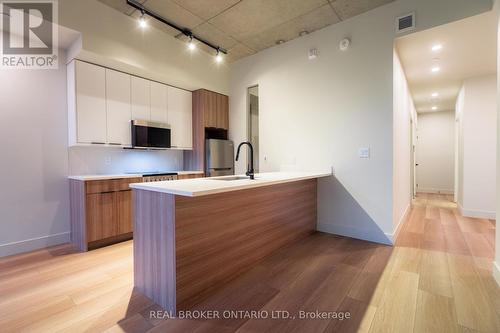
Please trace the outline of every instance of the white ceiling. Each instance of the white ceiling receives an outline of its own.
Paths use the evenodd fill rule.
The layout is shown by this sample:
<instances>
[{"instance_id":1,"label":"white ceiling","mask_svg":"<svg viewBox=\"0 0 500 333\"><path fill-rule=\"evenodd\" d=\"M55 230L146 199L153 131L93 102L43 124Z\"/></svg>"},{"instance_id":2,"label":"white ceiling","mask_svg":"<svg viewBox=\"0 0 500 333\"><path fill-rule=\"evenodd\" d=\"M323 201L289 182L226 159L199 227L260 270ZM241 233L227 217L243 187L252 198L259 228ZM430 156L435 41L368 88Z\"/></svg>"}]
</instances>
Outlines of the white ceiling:
<instances>
[{"instance_id":1,"label":"white ceiling","mask_svg":"<svg viewBox=\"0 0 500 333\"><path fill-rule=\"evenodd\" d=\"M298 37L301 31L311 32L360 14L395 0L140 0L146 8L150 9L179 26L191 29L193 33L229 51L228 60L234 61L275 45L278 40L288 41ZM137 17L139 12L127 5L125 0L98 0L130 16ZM184 39L185 37L177 31L161 23L151 20L152 24L172 36ZM208 52L214 51L201 45L202 49Z\"/></svg>"},{"instance_id":2,"label":"white ceiling","mask_svg":"<svg viewBox=\"0 0 500 333\"><path fill-rule=\"evenodd\" d=\"M475 76L490 74L496 73L497 59L497 21L493 12L483 14L424 31L412 34L396 40L396 47L405 71L417 112L432 112L432 106L437 106L439 111L455 109L455 103L464 79ZM432 47L437 44L442 44L443 48L438 52L433 52ZM435 74L431 73L431 68L435 66L441 67L441 71ZM431 98L434 92L440 93L438 98Z\"/></svg>"}]
</instances>

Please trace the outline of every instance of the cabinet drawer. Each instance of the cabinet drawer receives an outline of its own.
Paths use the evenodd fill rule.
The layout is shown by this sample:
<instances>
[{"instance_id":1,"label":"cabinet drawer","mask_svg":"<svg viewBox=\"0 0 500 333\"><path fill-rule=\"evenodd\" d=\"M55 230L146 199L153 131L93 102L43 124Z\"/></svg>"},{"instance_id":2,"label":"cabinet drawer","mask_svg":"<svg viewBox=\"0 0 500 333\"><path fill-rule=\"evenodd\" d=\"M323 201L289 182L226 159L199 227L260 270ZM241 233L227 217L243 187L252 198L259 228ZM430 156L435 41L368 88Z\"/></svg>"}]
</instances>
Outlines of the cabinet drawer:
<instances>
[{"instance_id":1,"label":"cabinet drawer","mask_svg":"<svg viewBox=\"0 0 500 333\"><path fill-rule=\"evenodd\" d=\"M105 180L98 180L90 181L86 182L86 194L100 193L122 191L129 190L129 184L142 182L142 177L138 177L136 178L115 179Z\"/></svg>"}]
</instances>

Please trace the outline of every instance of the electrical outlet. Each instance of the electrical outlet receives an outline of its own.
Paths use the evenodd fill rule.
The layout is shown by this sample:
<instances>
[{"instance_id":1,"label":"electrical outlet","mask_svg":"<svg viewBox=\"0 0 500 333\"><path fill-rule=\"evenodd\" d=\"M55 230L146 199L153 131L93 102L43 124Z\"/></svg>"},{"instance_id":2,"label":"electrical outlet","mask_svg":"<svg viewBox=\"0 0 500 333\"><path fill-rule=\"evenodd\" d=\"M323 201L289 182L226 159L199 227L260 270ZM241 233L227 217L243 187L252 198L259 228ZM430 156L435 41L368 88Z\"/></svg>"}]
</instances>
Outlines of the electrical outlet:
<instances>
[{"instance_id":1,"label":"electrical outlet","mask_svg":"<svg viewBox=\"0 0 500 333\"><path fill-rule=\"evenodd\" d=\"M110 156L106 156L105 159L105 165L109 165L107 166L111 165L112 161L111 157Z\"/></svg>"},{"instance_id":2,"label":"electrical outlet","mask_svg":"<svg viewBox=\"0 0 500 333\"><path fill-rule=\"evenodd\" d=\"M362 147L364 148L359 148L358 154L359 158L369 159L370 157L370 148L366 147Z\"/></svg>"}]
</instances>

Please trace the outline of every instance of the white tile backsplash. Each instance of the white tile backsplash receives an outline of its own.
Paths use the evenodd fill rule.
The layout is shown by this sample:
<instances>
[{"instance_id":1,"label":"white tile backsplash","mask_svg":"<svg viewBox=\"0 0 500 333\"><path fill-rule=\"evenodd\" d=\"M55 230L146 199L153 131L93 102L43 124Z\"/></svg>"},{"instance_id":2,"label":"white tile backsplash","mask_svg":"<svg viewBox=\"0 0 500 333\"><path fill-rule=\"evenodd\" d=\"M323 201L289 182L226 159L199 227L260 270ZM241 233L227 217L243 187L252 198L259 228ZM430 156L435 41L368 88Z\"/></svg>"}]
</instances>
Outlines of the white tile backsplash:
<instances>
[{"instance_id":1,"label":"white tile backsplash","mask_svg":"<svg viewBox=\"0 0 500 333\"><path fill-rule=\"evenodd\" d=\"M113 174L130 172L149 171L171 171L182 170L183 166L183 152L179 150L148 151L123 149L118 147L69 147L69 175L76 175L99 174Z\"/></svg>"}]
</instances>

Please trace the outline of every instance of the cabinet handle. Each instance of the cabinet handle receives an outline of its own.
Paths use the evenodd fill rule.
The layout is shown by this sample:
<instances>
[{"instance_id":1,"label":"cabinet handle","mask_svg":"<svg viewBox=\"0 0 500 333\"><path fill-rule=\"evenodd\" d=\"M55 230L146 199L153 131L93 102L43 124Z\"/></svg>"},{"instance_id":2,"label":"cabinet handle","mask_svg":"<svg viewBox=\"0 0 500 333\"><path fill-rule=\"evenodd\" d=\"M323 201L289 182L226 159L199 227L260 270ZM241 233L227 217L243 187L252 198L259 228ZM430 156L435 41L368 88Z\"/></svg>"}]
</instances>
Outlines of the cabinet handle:
<instances>
[{"instance_id":1,"label":"cabinet handle","mask_svg":"<svg viewBox=\"0 0 500 333\"><path fill-rule=\"evenodd\" d=\"M111 142L108 144L113 145L121 145L121 143L115 143Z\"/></svg>"},{"instance_id":2,"label":"cabinet handle","mask_svg":"<svg viewBox=\"0 0 500 333\"><path fill-rule=\"evenodd\" d=\"M106 144L103 142L93 142L95 141L91 142L91 144L98 144L102 145Z\"/></svg>"}]
</instances>

